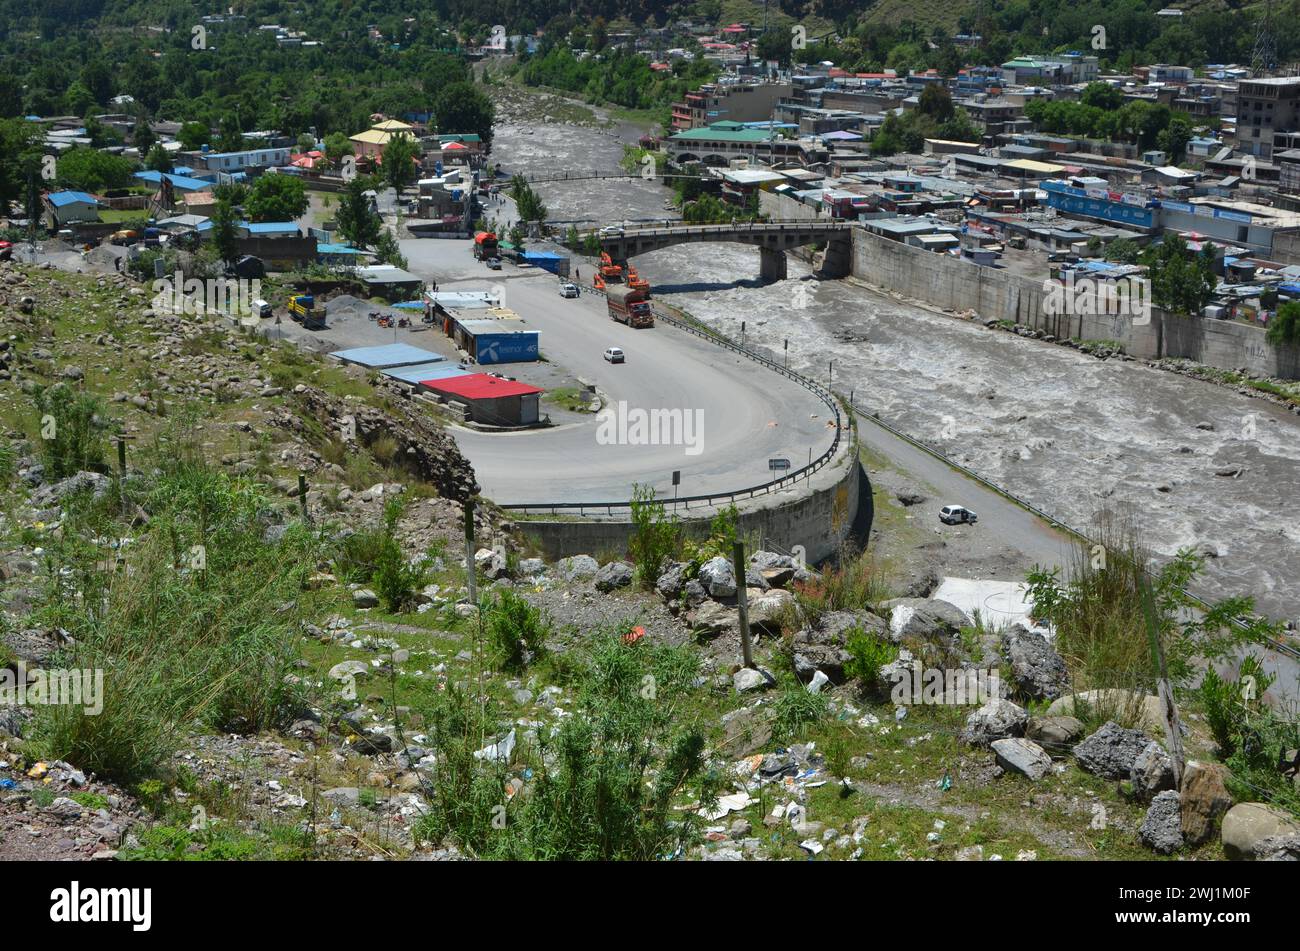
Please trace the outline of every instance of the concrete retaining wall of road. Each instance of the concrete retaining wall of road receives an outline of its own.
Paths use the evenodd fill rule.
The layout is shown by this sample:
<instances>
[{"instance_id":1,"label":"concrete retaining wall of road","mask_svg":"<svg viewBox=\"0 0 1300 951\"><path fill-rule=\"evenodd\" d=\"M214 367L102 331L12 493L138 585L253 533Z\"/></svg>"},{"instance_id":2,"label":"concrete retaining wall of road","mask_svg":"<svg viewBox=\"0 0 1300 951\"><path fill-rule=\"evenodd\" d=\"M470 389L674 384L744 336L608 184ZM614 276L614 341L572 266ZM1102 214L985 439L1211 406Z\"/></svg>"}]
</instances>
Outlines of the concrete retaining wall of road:
<instances>
[{"instance_id":1,"label":"concrete retaining wall of road","mask_svg":"<svg viewBox=\"0 0 1300 951\"><path fill-rule=\"evenodd\" d=\"M792 551L796 545L803 546L808 563L818 563L837 554L843 541L866 538L869 532L871 496L869 479L857 458L855 440L846 447L847 461L838 467L839 476L831 482L791 498L784 493L739 504L741 532L783 551ZM549 520L530 518L516 522L521 532L551 559L580 554L624 556L633 530L630 520L583 519ZM706 538L714 508L697 518L682 512L683 529L688 538Z\"/></svg>"},{"instance_id":2,"label":"concrete retaining wall of road","mask_svg":"<svg viewBox=\"0 0 1300 951\"><path fill-rule=\"evenodd\" d=\"M965 260L912 247L856 229L853 233L852 275L865 281L945 310L974 311L981 319L1008 320L1066 339L1115 341L1130 355L1141 359L1184 358L1225 370L1245 368L1254 373L1290 379L1300 378L1300 355L1293 347L1276 348L1266 341L1264 329L1237 322L1182 317L1153 309L1149 323L1137 323L1128 315L1049 314L1043 306L1047 293L1044 282L997 268L984 267Z\"/></svg>"}]
</instances>

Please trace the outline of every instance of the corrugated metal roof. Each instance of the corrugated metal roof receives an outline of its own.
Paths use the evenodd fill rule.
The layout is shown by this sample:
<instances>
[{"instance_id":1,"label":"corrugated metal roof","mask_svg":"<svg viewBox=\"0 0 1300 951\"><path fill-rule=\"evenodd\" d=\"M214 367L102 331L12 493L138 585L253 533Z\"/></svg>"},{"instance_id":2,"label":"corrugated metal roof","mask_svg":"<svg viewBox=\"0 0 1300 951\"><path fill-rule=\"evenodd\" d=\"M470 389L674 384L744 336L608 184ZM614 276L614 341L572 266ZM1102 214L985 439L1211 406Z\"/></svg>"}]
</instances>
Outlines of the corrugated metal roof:
<instances>
[{"instance_id":1,"label":"corrugated metal roof","mask_svg":"<svg viewBox=\"0 0 1300 951\"><path fill-rule=\"evenodd\" d=\"M488 399L521 395L538 394L544 392L541 388L515 381L505 380L485 374L468 374L458 377L421 381L428 387L437 391L472 399Z\"/></svg>"},{"instance_id":2,"label":"corrugated metal roof","mask_svg":"<svg viewBox=\"0 0 1300 951\"><path fill-rule=\"evenodd\" d=\"M438 362L428 362L410 366L394 367L383 370L383 375L406 382L416 384L426 380L444 378L450 376L467 374L469 371L462 370L444 359Z\"/></svg>"},{"instance_id":3,"label":"corrugated metal roof","mask_svg":"<svg viewBox=\"0 0 1300 951\"><path fill-rule=\"evenodd\" d=\"M334 352L329 355L344 362L375 368L384 368L416 365L422 363L438 362L445 359L438 354L402 343L379 346L355 348Z\"/></svg>"},{"instance_id":4,"label":"corrugated metal roof","mask_svg":"<svg viewBox=\"0 0 1300 951\"><path fill-rule=\"evenodd\" d=\"M47 197L51 204L56 207L62 207L77 203L85 203L98 206L98 201L94 196L84 192L75 191L50 192Z\"/></svg>"}]
</instances>

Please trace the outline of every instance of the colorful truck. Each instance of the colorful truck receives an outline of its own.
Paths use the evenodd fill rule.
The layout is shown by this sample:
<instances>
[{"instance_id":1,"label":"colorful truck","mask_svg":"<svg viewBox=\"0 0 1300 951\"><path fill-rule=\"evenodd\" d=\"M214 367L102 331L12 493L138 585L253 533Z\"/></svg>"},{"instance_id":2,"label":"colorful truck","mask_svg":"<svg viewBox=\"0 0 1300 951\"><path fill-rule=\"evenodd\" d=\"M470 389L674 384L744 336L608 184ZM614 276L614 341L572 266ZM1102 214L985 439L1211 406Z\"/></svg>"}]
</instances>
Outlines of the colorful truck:
<instances>
[{"instance_id":1,"label":"colorful truck","mask_svg":"<svg viewBox=\"0 0 1300 951\"><path fill-rule=\"evenodd\" d=\"M324 327L324 319L323 314L315 310L313 295L307 294L293 295L288 299L287 308L291 317L294 321L301 322L304 327L310 329L318 329Z\"/></svg>"},{"instance_id":2,"label":"colorful truck","mask_svg":"<svg viewBox=\"0 0 1300 951\"><path fill-rule=\"evenodd\" d=\"M654 327L654 317L651 304L646 298L644 289L621 285L614 285L606 288L607 305L609 314L612 319L635 328Z\"/></svg>"},{"instance_id":3,"label":"colorful truck","mask_svg":"<svg viewBox=\"0 0 1300 951\"><path fill-rule=\"evenodd\" d=\"M476 260L489 260L499 257L498 237L493 232L480 231L475 233L474 240L474 256Z\"/></svg>"}]
</instances>

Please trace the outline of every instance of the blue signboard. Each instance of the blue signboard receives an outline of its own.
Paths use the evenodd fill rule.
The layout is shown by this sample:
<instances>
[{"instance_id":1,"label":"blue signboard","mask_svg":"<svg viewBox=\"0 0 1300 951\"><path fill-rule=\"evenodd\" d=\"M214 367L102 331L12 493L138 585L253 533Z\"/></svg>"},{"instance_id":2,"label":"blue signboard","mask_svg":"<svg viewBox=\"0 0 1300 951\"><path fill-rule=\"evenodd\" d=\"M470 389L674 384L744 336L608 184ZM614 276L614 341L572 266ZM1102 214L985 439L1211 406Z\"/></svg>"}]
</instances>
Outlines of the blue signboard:
<instances>
[{"instance_id":1,"label":"blue signboard","mask_svg":"<svg viewBox=\"0 0 1300 951\"><path fill-rule=\"evenodd\" d=\"M534 332L518 332L514 333L484 333L475 336L476 359L479 364L488 364L537 361L539 354L538 335Z\"/></svg>"}]
</instances>

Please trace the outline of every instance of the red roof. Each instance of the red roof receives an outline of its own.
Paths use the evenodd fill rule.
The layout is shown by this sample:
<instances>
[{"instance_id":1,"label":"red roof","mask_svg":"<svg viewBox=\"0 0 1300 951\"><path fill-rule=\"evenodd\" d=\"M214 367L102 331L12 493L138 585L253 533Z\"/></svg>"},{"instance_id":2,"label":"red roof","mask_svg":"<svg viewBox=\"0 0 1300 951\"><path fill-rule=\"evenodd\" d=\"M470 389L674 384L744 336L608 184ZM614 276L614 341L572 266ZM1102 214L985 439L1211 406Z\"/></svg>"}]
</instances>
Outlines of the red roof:
<instances>
[{"instance_id":1,"label":"red roof","mask_svg":"<svg viewBox=\"0 0 1300 951\"><path fill-rule=\"evenodd\" d=\"M486 399L543 393L543 389L515 381L506 380L480 373L445 379L422 381L421 385L437 391L470 399Z\"/></svg>"}]
</instances>

